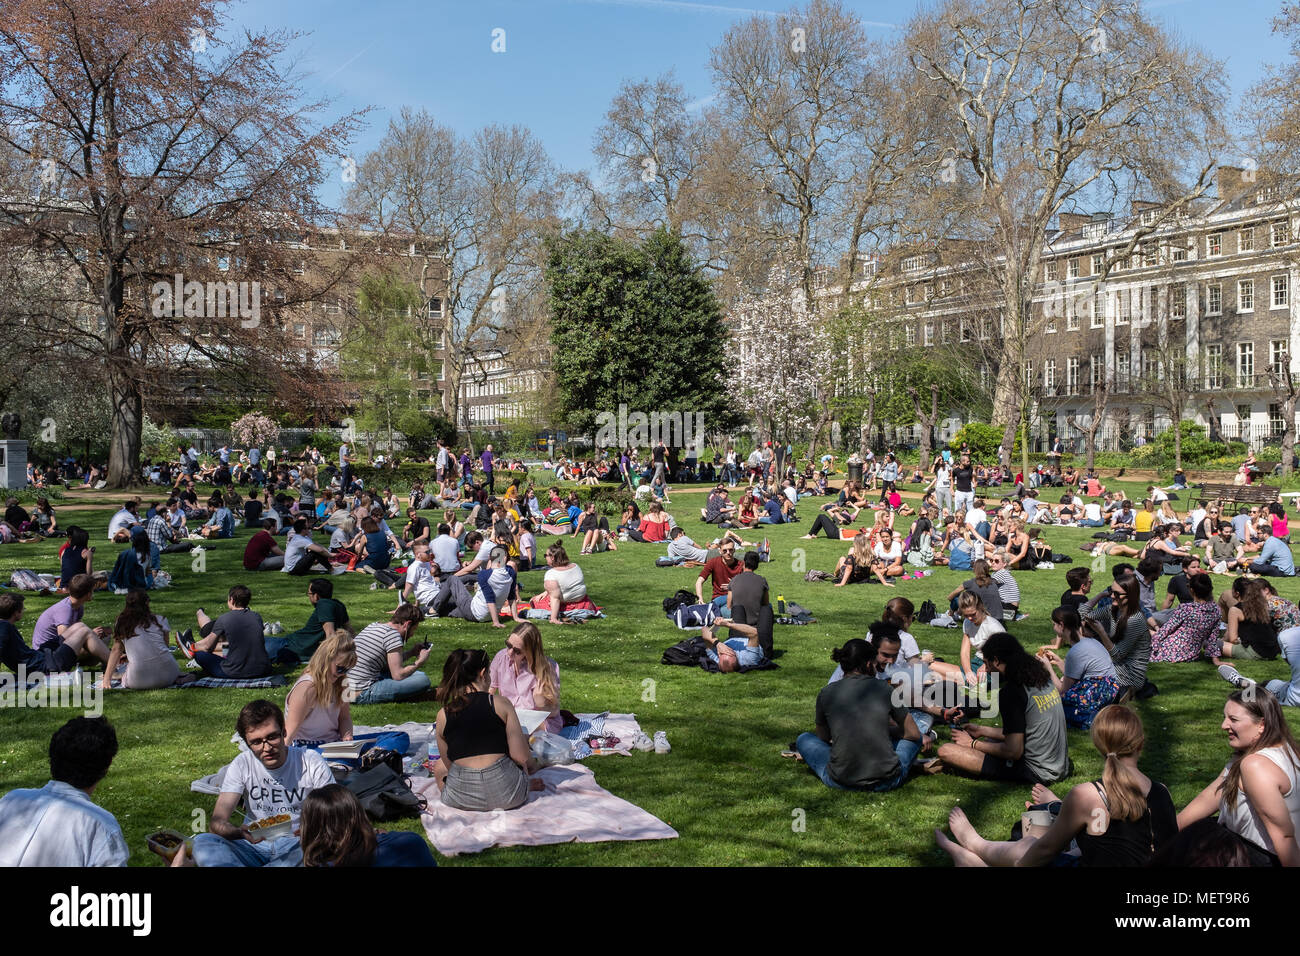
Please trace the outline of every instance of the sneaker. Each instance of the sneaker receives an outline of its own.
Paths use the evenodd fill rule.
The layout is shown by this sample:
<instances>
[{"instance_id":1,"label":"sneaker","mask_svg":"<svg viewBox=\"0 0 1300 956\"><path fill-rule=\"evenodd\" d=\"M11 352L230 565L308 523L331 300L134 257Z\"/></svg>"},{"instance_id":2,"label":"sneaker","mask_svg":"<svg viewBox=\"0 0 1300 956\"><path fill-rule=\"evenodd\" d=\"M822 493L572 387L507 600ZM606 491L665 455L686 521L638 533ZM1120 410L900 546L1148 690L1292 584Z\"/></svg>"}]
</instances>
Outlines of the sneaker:
<instances>
[{"instance_id":1,"label":"sneaker","mask_svg":"<svg viewBox=\"0 0 1300 956\"><path fill-rule=\"evenodd\" d=\"M657 754L666 754L671 752L671 746L666 737L666 732L659 731L654 734L653 740L654 750Z\"/></svg>"},{"instance_id":2,"label":"sneaker","mask_svg":"<svg viewBox=\"0 0 1300 956\"><path fill-rule=\"evenodd\" d=\"M194 653L194 644L192 636L192 630L189 629L177 632L177 641L178 645L189 660L193 661Z\"/></svg>"},{"instance_id":3,"label":"sneaker","mask_svg":"<svg viewBox=\"0 0 1300 956\"><path fill-rule=\"evenodd\" d=\"M1238 672L1236 668L1228 664L1223 664L1218 667L1218 672L1221 677L1238 689L1244 689L1255 683L1255 682L1245 677Z\"/></svg>"},{"instance_id":4,"label":"sneaker","mask_svg":"<svg viewBox=\"0 0 1300 956\"><path fill-rule=\"evenodd\" d=\"M643 732L639 732L632 742L633 749L643 752L648 752L655 749L655 742L647 735Z\"/></svg>"},{"instance_id":5,"label":"sneaker","mask_svg":"<svg viewBox=\"0 0 1300 956\"><path fill-rule=\"evenodd\" d=\"M271 635L281 635L284 631L283 625L280 621L276 621L271 626Z\"/></svg>"},{"instance_id":6,"label":"sneaker","mask_svg":"<svg viewBox=\"0 0 1300 956\"><path fill-rule=\"evenodd\" d=\"M373 575L375 573L375 569L371 566L367 564L359 564L357 569L365 573Z\"/></svg>"},{"instance_id":7,"label":"sneaker","mask_svg":"<svg viewBox=\"0 0 1300 956\"><path fill-rule=\"evenodd\" d=\"M191 660L187 660L186 665L187 669L192 670L202 670L200 665L197 661Z\"/></svg>"},{"instance_id":8,"label":"sneaker","mask_svg":"<svg viewBox=\"0 0 1300 956\"><path fill-rule=\"evenodd\" d=\"M338 565L334 565L331 570L331 575L337 575L347 573L347 566L340 564Z\"/></svg>"},{"instance_id":9,"label":"sneaker","mask_svg":"<svg viewBox=\"0 0 1300 956\"><path fill-rule=\"evenodd\" d=\"M272 632L270 623L264 623L263 631L264 637L271 636Z\"/></svg>"}]
</instances>

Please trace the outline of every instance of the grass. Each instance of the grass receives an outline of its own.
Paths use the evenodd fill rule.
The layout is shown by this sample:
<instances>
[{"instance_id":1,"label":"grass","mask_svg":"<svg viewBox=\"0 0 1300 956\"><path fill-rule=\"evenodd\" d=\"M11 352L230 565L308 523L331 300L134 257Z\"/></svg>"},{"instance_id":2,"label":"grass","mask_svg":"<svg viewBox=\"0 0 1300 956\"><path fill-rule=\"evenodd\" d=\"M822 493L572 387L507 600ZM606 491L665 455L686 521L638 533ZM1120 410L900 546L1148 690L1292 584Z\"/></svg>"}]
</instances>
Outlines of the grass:
<instances>
[{"instance_id":1,"label":"grass","mask_svg":"<svg viewBox=\"0 0 1300 956\"><path fill-rule=\"evenodd\" d=\"M779 751L812 724L815 697L833 668L829 652L848 638L861 636L889 597L898 594L939 604L968 574L938 569L928 579L903 581L896 590L865 584L841 588L803 582L806 568L830 569L848 543L800 540L819 499L808 500L802 524L771 529L772 561L760 569L776 594L806 605L819 617L815 626L776 628L780 670L726 676L658 663L662 650L685 636L666 621L659 603L680 586L690 588L696 571L652 567L663 546L626 544L616 553L582 558L590 591L610 616L604 620L544 631L547 650L562 666L562 705L573 711L635 712L646 731L666 730L674 752L590 759L600 785L655 814L680 832L680 840L501 849L447 861L456 865L945 865L930 833L959 801L981 832L994 837L1007 833L1023 806L1027 788L945 776L915 778L896 793L876 795L832 791ZM143 839L157 827L203 828L214 798L189 792L189 781L217 769L237 753L229 738L240 706L261 695L283 703L287 689L267 691L190 691L108 692L103 708L116 727L122 749L94 798L121 822L135 865L158 865ZM1207 663L1151 666L1162 694L1137 705L1147 728L1148 750L1142 765L1183 805L1220 771L1229 754L1219 723L1228 687ZM253 609L293 630L309 616L305 579L242 572L241 557L248 531L235 540L215 543L204 573L194 573L189 554L163 556L176 585L153 594L153 607L176 625L192 624L195 607L221 608L229 585L244 580L254 591ZM7 728L0 746L0 790L40 786L48 779L47 740L73 711L16 709L0 715ZM1011 627L1027 646L1051 639L1049 615L1064 587L1065 565L1054 570L1017 574L1029 619ZM435 646L426 669L436 684L447 652L462 645L498 650L507 632L447 619L425 623L419 634ZM381 618L396 604L392 592L370 592L370 577L354 573L334 580L358 627ZM90 528L100 567L109 567L118 548L103 540L111 510L68 504L58 510L60 523ZM16 567L55 570L57 541L0 548L0 580ZM433 721L436 711L431 703L354 708L357 723ZM1069 742L1077 773L1064 787L1097 777L1101 763L1085 732L1071 730ZM955 661L961 632L916 625L920 645ZM711 532L698 518L699 496L679 494L670 510L698 541ZM87 623L111 625L123 599L101 591L87 607ZM1077 546L1092 535L1089 530L1048 528L1043 532L1056 549L1084 558ZM29 638L37 615L54 600L29 594L21 630ZM1245 664L1245 673L1261 679L1288 676L1284 662ZM1300 579L1276 582L1283 596L1300 601ZM524 593L540 591L541 574L522 575ZM422 831L415 820L389 826Z\"/></svg>"}]
</instances>

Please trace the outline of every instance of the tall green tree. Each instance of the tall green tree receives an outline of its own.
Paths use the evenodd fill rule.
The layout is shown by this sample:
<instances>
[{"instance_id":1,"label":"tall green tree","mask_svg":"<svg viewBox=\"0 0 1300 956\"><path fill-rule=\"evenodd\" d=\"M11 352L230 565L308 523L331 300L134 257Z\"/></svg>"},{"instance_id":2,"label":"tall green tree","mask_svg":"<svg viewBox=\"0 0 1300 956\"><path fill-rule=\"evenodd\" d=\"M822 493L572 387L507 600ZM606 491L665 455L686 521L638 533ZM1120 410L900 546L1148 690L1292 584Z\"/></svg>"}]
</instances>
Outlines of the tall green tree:
<instances>
[{"instance_id":1,"label":"tall green tree","mask_svg":"<svg viewBox=\"0 0 1300 956\"><path fill-rule=\"evenodd\" d=\"M571 233L550 242L545 271L551 317L551 342L555 352L555 377L561 415L572 432L590 431L599 413L617 413L621 403L631 412L694 413L710 431L730 429L741 420L726 392L724 353L726 331L718 301L677 233L660 228L638 244L592 231Z\"/></svg>"}]
</instances>

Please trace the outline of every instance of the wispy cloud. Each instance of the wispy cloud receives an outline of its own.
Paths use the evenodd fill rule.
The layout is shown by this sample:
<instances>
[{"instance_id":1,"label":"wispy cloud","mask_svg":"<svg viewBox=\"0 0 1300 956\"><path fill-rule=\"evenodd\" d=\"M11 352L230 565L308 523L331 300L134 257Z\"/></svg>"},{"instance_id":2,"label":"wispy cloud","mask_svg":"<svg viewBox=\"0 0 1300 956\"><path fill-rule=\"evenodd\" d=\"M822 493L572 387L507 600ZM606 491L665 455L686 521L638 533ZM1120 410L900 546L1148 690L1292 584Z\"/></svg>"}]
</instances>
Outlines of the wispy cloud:
<instances>
[{"instance_id":1,"label":"wispy cloud","mask_svg":"<svg viewBox=\"0 0 1300 956\"><path fill-rule=\"evenodd\" d=\"M378 41L373 41L342 64L324 78L326 80L331 79L349 66L359 58L373 46Z\"/></svg>"},{"instance_id":2,"label":"wispy cloud","mask_svg":"<svg viewBox=\"0 0 1300 956\"><path fill-rule=\"evenodd\" d=\"M688 0L575 0L579 2L602 5L645 7L695 13L773 17L779 16L785 11L778 11L729 6L720 4L688 2ZM899 29L897 24L879 21L863 20L863 26L893 29ZM1182 0L1171 0L1171 2L1182 2Z\"/></svg>"}]
</instances>

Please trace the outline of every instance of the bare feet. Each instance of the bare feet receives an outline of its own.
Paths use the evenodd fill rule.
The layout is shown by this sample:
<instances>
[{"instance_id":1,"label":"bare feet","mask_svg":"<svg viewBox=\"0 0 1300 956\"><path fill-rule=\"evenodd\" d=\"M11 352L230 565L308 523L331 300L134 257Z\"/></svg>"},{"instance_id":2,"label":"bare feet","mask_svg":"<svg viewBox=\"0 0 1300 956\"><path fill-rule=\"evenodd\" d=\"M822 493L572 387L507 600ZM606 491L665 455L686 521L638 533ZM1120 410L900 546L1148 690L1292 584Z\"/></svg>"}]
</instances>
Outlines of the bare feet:
<instances>
[{"instance_id":1,"label":"bare feet","mask_svg":"<svg viewBox=\"0 0 1300 956\"><path fill-rule=\"evenodd\" d=\"M954 807L949 816L949 827L957 841L964 847L974 852L978 853L985 841L977 832L963 811L960 807Z\"/></svg>"},{"instance_id":2,"label":"bare feet","mask_svg":"<svg viewBox=\"0 0 1300 956\"><path fill-rule=\"evenodd\" d=\"M1033 805L1049 803L1059 802L1059 798L1047 787L1041 784L1035 784L1031 790L1031 800Z\"/></svg>"},{"instance_id":3,"label":"bare feet","mask_svg":"<svg viewBox=\"0 0 1300 956\"><path fill-rule=\"evenodd\" d=\"M941 830L934 829L935 836L938 846L950 855L955 865L959 867L981 867L986 865L976 854L954 842L945 836Z\"/></svg>"}]
</instances>

